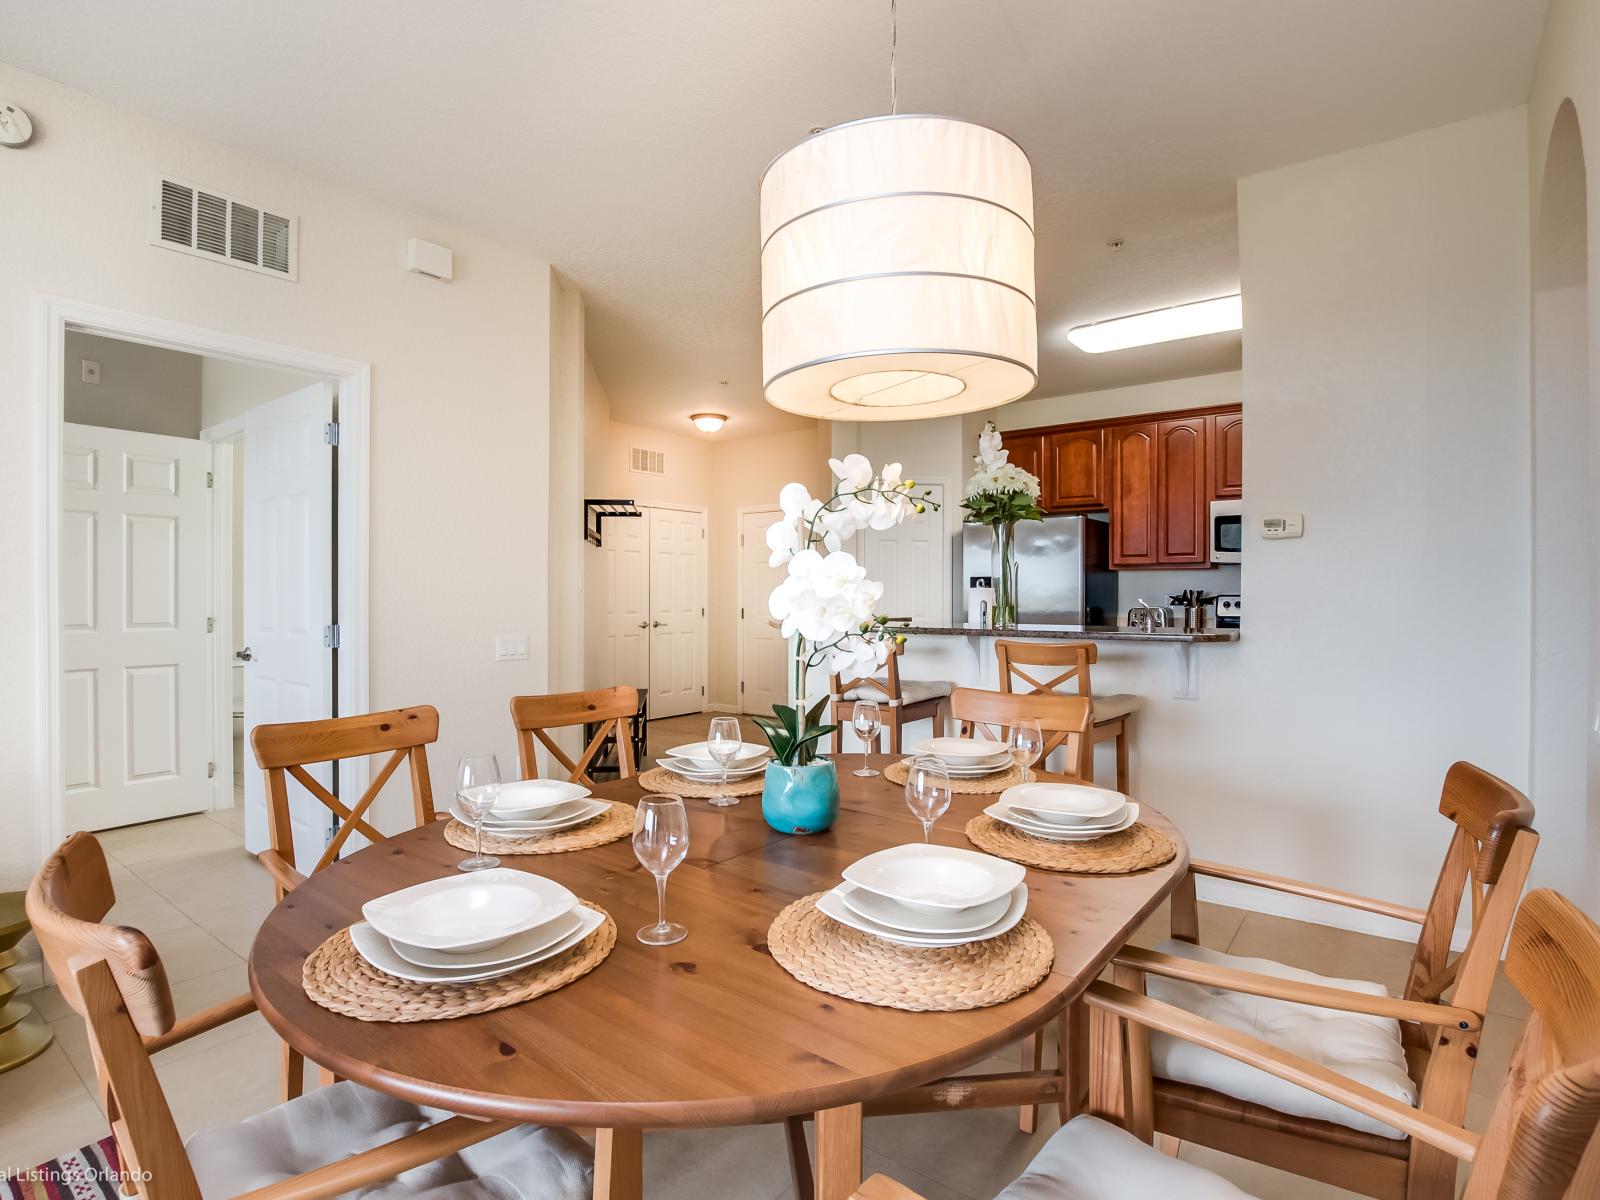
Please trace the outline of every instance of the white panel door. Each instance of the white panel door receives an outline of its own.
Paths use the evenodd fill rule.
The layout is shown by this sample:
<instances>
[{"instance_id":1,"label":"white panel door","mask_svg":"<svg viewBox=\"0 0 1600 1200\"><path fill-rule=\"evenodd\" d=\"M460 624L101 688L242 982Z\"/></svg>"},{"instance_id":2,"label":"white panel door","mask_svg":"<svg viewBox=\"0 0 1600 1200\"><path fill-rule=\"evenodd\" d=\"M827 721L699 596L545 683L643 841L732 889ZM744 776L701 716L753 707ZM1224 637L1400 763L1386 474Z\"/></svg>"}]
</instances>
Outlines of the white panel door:
<instances>
[{"instance_id":1,"label":"white panel door","mask_svg":"<svg viewBox=\"0 0 1600 1200\"><path fill-rule=\"evenodd\" d=\"M603 584L607 615L606 634L601 656L601 677L591 684L596 687L624 685L639 688L650 687L649 520L647 515L640 518L616 519L607 523L601 552L604 563Z\"/></svg>"},{"instance_id":2,"label":"white panel door","mask_svg":"<svg viewBox=\"0 0 1600 1200\"><path fill-rule=\"evenodd\" d=\"M707 581L706 514L656 507L648 511L650 546L650 681L649 716L655 718L696 713L703 709L706 663L705 608Z\"/></svg>"},{"instance_id":3,"label":"white panel door","mask_svg":"<svg viewBox=\"0 0 1600 1200\"><path fill-rule=\"evenodd\" d=\"M864 530L859 534L856 552L870 579L884 583L884 592L878 608L881 614L896 618L909 617L919 625L946 625L949 620L949 541L945 533L945 513L929 506L926 512L910 516L899 525L884 531ZM945 488L940 484L925 485L933 500L943 506Z\"/></svg>"},{"instance_id":4,"label":"white panel door","mask_svg":"<svg viewBox=\"0 0 1600 1200\"><path fill-rule=\"evenodd\" d=\"M739 594L740 712L768 715L775 704L787 703L789 686L787 655L788 646L769 614L769 595L785 576L785 568L768 566L769 551L764 540L767 527L782 516L780 509L744 513L740 515L739 548Z\"/></svg>"},{"instance_id":5,"label":"white panel door","mask_svg":"<svg viewBox=\"0 0 1600 1200\"><path fill-rule=\"evenodd\" d=\"M103 829L206 810L210 802L208 771L212 735L209 612L211 589L211 446L199 440L65 424L60 579L61 654L61 742L67 831Z\"/></svg>"},{"instance_id":6,"label":"white panel door","mask_svg":"<svg viewBox=\"0 0 1600 1200\"><path fill-rule=\"evenodd\" d=\"M246 795L246 847L254 853L269 846L264 777L248 748L249 733L256 725L326 718L333 714L333 652L324 642L325 628L333 622L333 457L324 430L332 420L333 393L331 384L317 383L245 412L243 643L249 656L245 664L244 719L247 740ZM332 814L292 779L288 787L298 868L308 872L320 856L331 828ZM332 787L330 766L323 764L308 770L325 786Z\"/></svg>"}]
</instances>

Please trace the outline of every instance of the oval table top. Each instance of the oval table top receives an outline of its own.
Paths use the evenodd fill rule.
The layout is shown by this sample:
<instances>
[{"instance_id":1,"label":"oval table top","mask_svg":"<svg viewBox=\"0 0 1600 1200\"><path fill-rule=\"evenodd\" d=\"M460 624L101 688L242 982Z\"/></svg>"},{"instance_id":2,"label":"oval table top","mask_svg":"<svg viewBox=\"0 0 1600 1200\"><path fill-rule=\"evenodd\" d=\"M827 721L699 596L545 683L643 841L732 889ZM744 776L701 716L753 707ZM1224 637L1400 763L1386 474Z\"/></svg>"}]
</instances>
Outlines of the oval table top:
<instances>
[{"instance_id":1,"label":"oval table top","mask_svg":"<svg viewBox=\"0 0 1600 1200\"><path fill-rule=\"evenodd\" d=\"M250 951L250 983L261 1012L284 1040L311 1060L347 1078L409 1100L465 1114L559 1125L648 1128L752 1123L859 1102L938 1079L1039 1028L1088 985L1129 935L1173 889L1189 861L1185 841L1164 816L1145 806L1141 818L1175 836L1180 853L1164 867L1117 877L1028 871L1029 913L1052 935L1056 953L1053 971L1028 994L990 1008L954 1013L917 1013L860 1003L816 991L785 973L765 948L769 922L792 900L834 885L848 864L873 851L922 838L897 786L851 774L858 761L840 759L841 815L832 830L815 836L784 836L764 825L758 795L724 810L689 798L690 850L668 885L667 916L688 926L687 939L663 949L641 945L633 932L655 919L655 888L626 838L589 850L534 856L502 856L502 864L548 876L609 911L619 928L616 948L597 969L572 984L532 1001L472 1017L403 1024L362 1022L319 1007L301 989L302 961L330 934L359 920L361 904L378 895L449 873L465 854L443 840L444 822L407 832L347 857L298 886L266 919ZM935 843L970 848L961 830L994 797L958 794L933 833ZM632 801L641 791L633 780L598 784L600 796ZM899 756L872 757L880 768Z\"/></svg>"}]
</instances>

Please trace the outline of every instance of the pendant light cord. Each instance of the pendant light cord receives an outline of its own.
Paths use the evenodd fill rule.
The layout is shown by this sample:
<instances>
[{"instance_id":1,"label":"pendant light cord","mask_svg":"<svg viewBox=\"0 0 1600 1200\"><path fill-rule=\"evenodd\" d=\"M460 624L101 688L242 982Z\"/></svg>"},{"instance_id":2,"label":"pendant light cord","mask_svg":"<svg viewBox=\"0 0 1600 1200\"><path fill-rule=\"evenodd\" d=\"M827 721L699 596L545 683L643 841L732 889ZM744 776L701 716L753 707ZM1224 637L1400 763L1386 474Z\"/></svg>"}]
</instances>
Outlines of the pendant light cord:
<instances>
[{"instance_id":1,"label":"pendant light cord","mask_svg":"<svg viewBox=\"0 0 1600 1200\"><path fill-rule=\"evenodd\" d=\"M897 0L890 0L891 20L890 88L891 96L891 115L897 115L897 84L896 63L897 41Z\"/></svg>"}]
</instances>

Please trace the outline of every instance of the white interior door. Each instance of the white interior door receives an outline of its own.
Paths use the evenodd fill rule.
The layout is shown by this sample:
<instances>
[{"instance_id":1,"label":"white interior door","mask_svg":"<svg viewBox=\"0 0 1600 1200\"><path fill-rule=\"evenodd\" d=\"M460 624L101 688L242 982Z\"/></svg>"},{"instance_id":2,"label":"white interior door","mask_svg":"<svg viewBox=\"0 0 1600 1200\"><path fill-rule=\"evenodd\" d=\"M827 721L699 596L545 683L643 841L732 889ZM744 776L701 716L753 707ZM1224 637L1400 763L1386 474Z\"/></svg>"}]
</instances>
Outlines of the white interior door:
<instances>
[{"instance_id":1,"label":"white interior door","mask_svg":"<svg viewBox=\"0 0 1600 1200\"><path fill-rule=\"evenodd\" d=\"M782 515L778 509L741 513L739 536L739 625L740 684L739 705L741 713L770 714L774 705L788 702L787 644L769 615L769 595L785 576L785 568L768 566L769 552L765 542L766 528Z\"/></svg>"},{"instance_id":2,"label":"white interior door","mask_svg":"<svg viewBox=\"0 0 1600 1200\"><path fill-rule=\"evenodd\" d=\"M599 676L593 686L621 686L650 687L650 595L649 518L643 517L608 521L600 553L603 558L603 592L607 613L606 633L599 654Z\"/></svg>"},{"instance_id":3,"label":"white interior door","mask_svg":"<svg viewBox=\"0 0 1600 1200\"><path fill-rule=\"evenodd\" d=\"M59 618L61 622L61 745L67 831L103 829L201 811L210 806L211 682L208 623L211 588L211 445L195 440L66 423L64 437Z\"/></svg>"},{"instance_id":4,"label":"white interior door","mask_svg":"<svg viewBox=\"0 0 1600 1200\"><path fill-rule=\"evenodd\" d=\"M326 627L333 623L333 457L325 432L333 417L333 385L320 382L245 412L243 641L245 646L244 721L247 738L256 725L325 718L333 715L334 652L325 642ZM298 868L309 872L325 845L333 817L323 805L291 781L289 791ZM253 853L269 846L264 776L251 758L246 770L246 845ZM331 769L322 763L310 771L324 786L332 787Z\"/></svg>"},{"instance_id":5,"label":"white interior door","mask_svg":"<svg viewBox=\"0 0 1600 1200\"><path fill-rule=\"evenodd\" d=\"M949 561L949 540L945 532L944 488L942 484L919 485L919 492L925 487L942 509L928 508L926 512L913 515L889 530L862 530L856 553L869 578L885 584L879 607L881 614L896 618L909 617L919 625L947 625L949 621L950 576Z\"/></svg>"},{"instance_id":6,"label":"white interior door","mask_svg":"<svg viewBox=\"0 0 1600 1200\"><path fill-rule=\"evenodd\" d=\"M706 514L658 507L648 510L650 549L650 640L649 663L650 684L649 715L653 718L698 713L704 706L706 662L705 611L707 580Z\"/></svg>"}]
</instances>

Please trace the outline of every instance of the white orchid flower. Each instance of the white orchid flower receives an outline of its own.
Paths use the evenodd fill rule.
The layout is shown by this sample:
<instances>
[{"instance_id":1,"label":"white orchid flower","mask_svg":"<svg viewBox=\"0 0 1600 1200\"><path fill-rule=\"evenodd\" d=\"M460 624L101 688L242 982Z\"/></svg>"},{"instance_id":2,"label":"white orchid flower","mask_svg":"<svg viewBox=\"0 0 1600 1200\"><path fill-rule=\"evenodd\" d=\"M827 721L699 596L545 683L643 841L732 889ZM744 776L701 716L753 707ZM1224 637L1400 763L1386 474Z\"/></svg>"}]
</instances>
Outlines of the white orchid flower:
<instances>
[{"instance_id":1,"label":"white orchid flower","mask_svg":"<svg viewBox=\"0 0 1600 1200\"><path fill-rule=\"evenodd\" d=\"M788 562L802 548L802 532L794 519L786 519L775 522L767 528L765 540L770 551L769 566L776 567Z\"/></svg>"},{"instance_id":2,"label":"white orchid flower","mask_svg":"<svg viewBox=\"0 0 1600 1200\"><path fill-rule=\"evenodd\" d=\"M796 520L802 517L807 506L813 502L807 488L802 483L790 482L781 489L779 495L779 504L787 519Z\"/></svg>"},{"instance_id":3,"label":"white orchid flower","mask_svg":"<svg viewBox=\"0 0 1600 1200\"><path fill-rule=\"evenodd\" d=\"M829 459L829 467L839 481L838 490L842 492L859 490L868 486L873 478L873 469L869 460L859 453L850 453L843 460Z\"/></svg>"}]
</instances>

